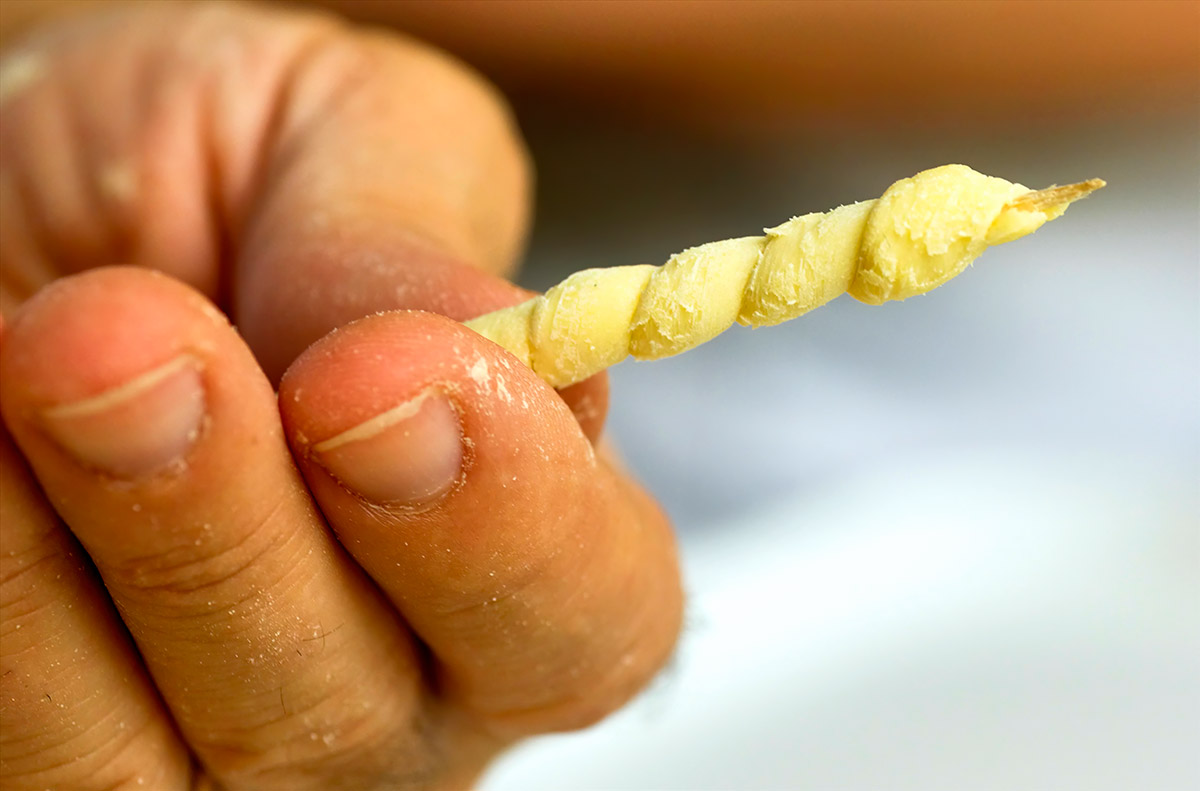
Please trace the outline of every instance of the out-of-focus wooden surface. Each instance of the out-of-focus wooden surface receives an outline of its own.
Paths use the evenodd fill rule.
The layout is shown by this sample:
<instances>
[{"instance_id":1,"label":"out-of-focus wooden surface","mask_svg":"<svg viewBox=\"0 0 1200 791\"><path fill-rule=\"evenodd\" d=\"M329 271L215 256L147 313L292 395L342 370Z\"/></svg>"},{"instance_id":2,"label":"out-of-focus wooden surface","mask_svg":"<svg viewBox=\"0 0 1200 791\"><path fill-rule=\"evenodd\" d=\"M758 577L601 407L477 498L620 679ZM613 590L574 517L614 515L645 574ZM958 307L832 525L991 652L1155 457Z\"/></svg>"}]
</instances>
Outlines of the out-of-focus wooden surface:
<instances>
[{"instance_id":1,"label":"out-of-focus wooden surface","mask_svg":"<svg viewBox=\"0 0 1200 791\"><path fill-rule=\"evenodd\" d=\"M788 0L753 2L730 0L589 3L517 0L461 0L451 3L422 0L314 0L351 18L385 24L438 44L473 63L513 95L566 104L579 101L710 131L767 131L802 124L889 125L997 124L1015 115L1047 119L1200 112L1200 3L1145 0L1135 2L1062 0L945 2Z\"/></svg>"},{"instance_id":2,"label":"out-of-focus wooden surface","mask_svg":"<svg viewBox=\"0 0 1200 791\"><path fill-rule=\"evenodd\" d=\"M1189 114L1200 122L1200 3L1193 0L976 0L957 2L886 0L639 1L501 0L297 0L353 19L401 30L441 46L476 66L522 105L553 105L560 112L576 106L650 120L703 133L759 135L803 126L993 126L1011 119L1078 120ZM131 0L3 0L0 4L0 42L6 43L41 21Z\"/></svg>"}]
</instances>

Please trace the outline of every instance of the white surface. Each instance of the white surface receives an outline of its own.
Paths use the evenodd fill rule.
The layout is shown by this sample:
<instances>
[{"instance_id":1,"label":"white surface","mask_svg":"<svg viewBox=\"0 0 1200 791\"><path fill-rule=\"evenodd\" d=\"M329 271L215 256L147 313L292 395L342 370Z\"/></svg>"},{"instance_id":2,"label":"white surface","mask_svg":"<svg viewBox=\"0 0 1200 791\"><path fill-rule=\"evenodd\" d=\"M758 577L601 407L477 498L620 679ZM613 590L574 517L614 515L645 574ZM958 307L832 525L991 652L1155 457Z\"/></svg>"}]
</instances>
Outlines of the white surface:
<instances>
[{"instance_id":1,"label":"white surface","mask_svg":"<svg viewBox=\"0 0 1200 791\"><path fill-rule=\"evenodd\" d=\"M960 278L925 296L876 308L845 297L780 327L752 330L737 327L693 352L654 363L625 362L613 370L614 396L609 419L630 463L666 505L685 533L737 518L752 503L796 494L872 463L901 462L911 452L954 447L972 449L1000 442L1053 451L1100 447L1117 454L1165 455L1198 471L1200 456L1200 149L1197 131L1109 142L1110 149L1086 141L1040 139L1029 149L1058 153L1053 162L1033 161L1021 151L981 151L969 162L981 170L1039 185L1096 175L1108 177L1110 185L1029 237L988 251ZM875 153L881 183L940 161L933 155ZM837 198L804 197L792 208L759 209L768 218L827 206ZM871 196L878 186L836 192L845 200ZM699 228L676 239L705 240L712 232ZM805 167L797 163L796 174L780 173L780 182L800 179ZM946 143L951 162L959 145Z\"/></svg>"},{"instance_id":2,"label":"white surface","mask_svg":"<svg viewBox=\"0 0 1200 791\"><path fill-rule=\"evenodd\" d=\"M1194 789L1200 786L1200 687L1195 662L1200 646L1196 484L1179 471L1100 458L1037 458L1007 451L907 459L903 465L871 469L826 490L710 533L687 547L691 620L675 667L634 706L585 734L543 738L520 749L499 766L484 786L488 791L562 789L991 789Z\"/></svg>"},{"instance_id":3,"label":"white surface","mask_svg":"<svg viewBox=\"0 0 1200 791\"><path fill-rule=\"evenodd\" d=\"M1073 791L1200 789L1200 178L1199 126L1190 118L1168 130L1134 120L1121 128L1006 131L989 138L934 132L897 143L893 136L797 142L792 160L778 152L686 151L672 139L655 144L590 138L561 157L581 194L553 196L554 158L541 164L550 175L549 227L534 244L534 286L551 281L547 261L583 266L660 261L680 246L747 232L795 213L875 195L891 179L952 160L1038 187L1101 175L1111 186L1027 239L990 251L964 276L923 298L872 309L845 298L777 329L735 330L677 359L616 367L610 424L629 462L677 521L688 581L690 622L676 664L638 704L583 734L549 737L513 752L483 784L486 791L605 789L804 789L808 791Z\"/></svg>"}]
</instances>

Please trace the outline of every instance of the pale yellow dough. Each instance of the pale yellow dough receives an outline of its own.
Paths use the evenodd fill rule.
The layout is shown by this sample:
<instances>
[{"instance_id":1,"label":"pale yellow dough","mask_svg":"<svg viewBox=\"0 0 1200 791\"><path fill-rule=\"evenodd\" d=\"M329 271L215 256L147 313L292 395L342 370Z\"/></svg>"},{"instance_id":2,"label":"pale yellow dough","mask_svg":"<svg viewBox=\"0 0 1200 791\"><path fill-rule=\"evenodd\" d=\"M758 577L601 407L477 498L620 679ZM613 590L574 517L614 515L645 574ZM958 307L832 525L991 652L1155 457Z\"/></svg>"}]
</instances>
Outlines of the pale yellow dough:
<instances>
[{"instance_id":1,"label":"pale yellow dough","mask_svg":"<svg viewBox=\"0 0 1200 791\"><path fill-rule=\"evenodd\" d=\"M510 351L555 388L581 381L631 355L640 359L656 359L683 352L716 336L735 322L753 326L771 325L795 318L847 292L864 303L877 304L925 293L959 274L988 247L1023 237L1061 214L1069 203L1104 185L1101 181L1037 191L954 164L922 172L892 185L881 198L793 219L758 236L720 241L678 252L663 267L633 266L584 270L530 301L471 320L465 325Z\"/></svg>"}]
</instances>

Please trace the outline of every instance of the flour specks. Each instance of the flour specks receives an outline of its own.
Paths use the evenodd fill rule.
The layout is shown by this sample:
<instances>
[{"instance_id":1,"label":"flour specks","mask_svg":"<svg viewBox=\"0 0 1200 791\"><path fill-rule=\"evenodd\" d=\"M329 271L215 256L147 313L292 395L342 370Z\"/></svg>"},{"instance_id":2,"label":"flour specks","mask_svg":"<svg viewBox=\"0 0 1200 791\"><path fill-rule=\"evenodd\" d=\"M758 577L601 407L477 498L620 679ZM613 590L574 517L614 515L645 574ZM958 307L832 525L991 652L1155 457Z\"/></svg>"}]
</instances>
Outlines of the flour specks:
<instances>
[{"instance_id":1,"label":"flour specks","mask_svg":"<svg viewBox=\"0 0 1200 791\"><path fill-rule=\"evenodd\" d=\"M483 357L479 357L468 371L469 377L476 382L479 387L486 390L490 390L491 382L488 363Z\"/></svg>"}]
</instances>

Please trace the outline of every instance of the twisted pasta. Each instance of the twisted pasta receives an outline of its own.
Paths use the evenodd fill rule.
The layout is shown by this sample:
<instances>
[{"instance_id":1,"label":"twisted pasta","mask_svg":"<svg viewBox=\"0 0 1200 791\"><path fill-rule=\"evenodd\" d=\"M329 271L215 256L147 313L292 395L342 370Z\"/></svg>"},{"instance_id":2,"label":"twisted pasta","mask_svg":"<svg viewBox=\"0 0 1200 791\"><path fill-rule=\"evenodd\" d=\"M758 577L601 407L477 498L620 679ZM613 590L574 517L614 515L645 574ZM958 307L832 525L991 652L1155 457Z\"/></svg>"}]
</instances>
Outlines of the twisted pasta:
<instances>
[{"instance_id":1,"label":"twisted pasta","mask_svg":"<svg viewBox=\"0 0 1200 791\"><path fill-rule=\"evenodd\" d=\"M677 253L664 266L630 266L584 270L525 303L470 320L465 325L509 350L553 386L562 387L582 380L626 358L655 359L677 354L713 338L735 322L753 326L771 325L795 318L847 292L864 303L879 304L928 292L960 273L988 247L1017 239L1062 214L1067 205L1105 184L1099 180L1036 191L956 165L946 165L892 184L881 198L799 217L765 231L765 235L713 242Z\"/></svg>"}]
</instances>

